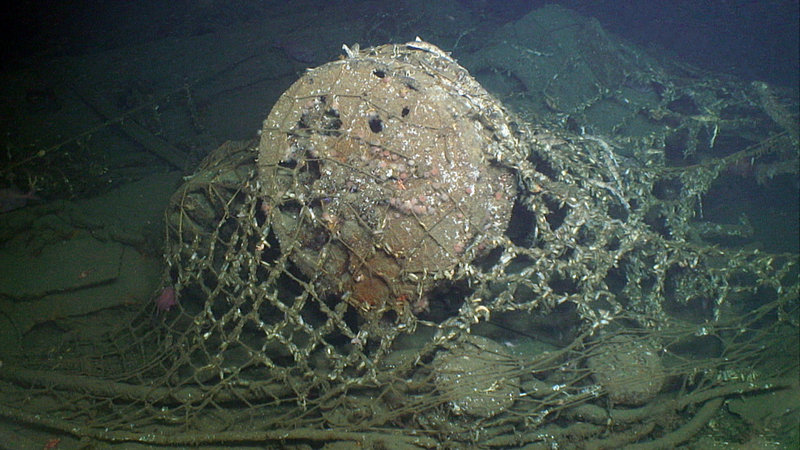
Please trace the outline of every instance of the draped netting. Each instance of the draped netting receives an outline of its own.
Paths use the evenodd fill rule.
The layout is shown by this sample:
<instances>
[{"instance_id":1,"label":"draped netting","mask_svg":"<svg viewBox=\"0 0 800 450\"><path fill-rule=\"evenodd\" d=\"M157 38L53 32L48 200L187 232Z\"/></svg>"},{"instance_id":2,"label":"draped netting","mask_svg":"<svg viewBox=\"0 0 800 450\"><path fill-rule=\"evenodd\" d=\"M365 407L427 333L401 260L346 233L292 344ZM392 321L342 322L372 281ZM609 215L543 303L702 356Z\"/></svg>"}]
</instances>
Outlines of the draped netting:
<instances>
[{"instance_id":1,"label":"draped netting","mask_svg":"<svg viewBox=\"0 0 800 450\"><path fill-rule=\"evenodd\" d=\"M100 439L168 444L359 442L366 446L427 447L475 444L505 448L535 443L613 447L638 441L661 449L687 441L711 418L727 396L787 388L797 376L798 257L712 243L747 232L747 224L718 224L697 219L703 196L744 161L762 160L778 174L796 162L797 126L767 86L754 84L723 98L763 109L763 139L739 151L678 167L649 147L628 152L610 138L541 126L520 119L486 91L446 53L425 41L363 49L345 47L347 57L308 71L283 94L265 121L259 142L228 142L213 152L175 193L166 214L165 284L174 288L180 306L155 318L151 307L106 341L56 365L61 375L36 367L5 369L4 378L18 396L37 396L39 403L72 405L43 415L24 403L3 406L6 415ZM710 132L685 134L685 139L716 138L720 125L734 130L745 121L704 117L654 107L636 114L662 114L663 135L690 123ZM681 88L660 81L676 91L663 94L662 107L682 96Z\"/></svg>"}]
</instances>

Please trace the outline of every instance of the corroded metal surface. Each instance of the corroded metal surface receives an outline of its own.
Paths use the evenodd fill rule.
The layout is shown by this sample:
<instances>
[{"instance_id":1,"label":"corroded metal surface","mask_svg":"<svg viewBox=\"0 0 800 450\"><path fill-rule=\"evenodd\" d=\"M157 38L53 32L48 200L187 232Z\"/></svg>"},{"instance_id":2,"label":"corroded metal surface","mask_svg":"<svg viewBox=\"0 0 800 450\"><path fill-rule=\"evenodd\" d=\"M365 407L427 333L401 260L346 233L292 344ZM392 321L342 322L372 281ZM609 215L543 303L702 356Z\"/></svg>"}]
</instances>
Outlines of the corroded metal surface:
<instances>
[{"instance_id":1,"label":"corroded metal surface","mask_svg":"<svg viewBox=\"0 0 800 450\"><path fill-rule=\"evenodd\" d=\"M417 40L404 45L388 45L364 51L348 50L349 57L310 70L283 94L264 123L258 157L259 177L281 246L293 249L292 260L325 291L342 295L361 310L378 310L388 307L400 313L427 309L427 293L438 279L450 279L458 261L469 261L489 250L492 240L502 235L508 224L516 191L513 171L502 166L497 155L516 146L511 121L499 104L462 68L437 47Z\"/></svg>"}]
</instances>

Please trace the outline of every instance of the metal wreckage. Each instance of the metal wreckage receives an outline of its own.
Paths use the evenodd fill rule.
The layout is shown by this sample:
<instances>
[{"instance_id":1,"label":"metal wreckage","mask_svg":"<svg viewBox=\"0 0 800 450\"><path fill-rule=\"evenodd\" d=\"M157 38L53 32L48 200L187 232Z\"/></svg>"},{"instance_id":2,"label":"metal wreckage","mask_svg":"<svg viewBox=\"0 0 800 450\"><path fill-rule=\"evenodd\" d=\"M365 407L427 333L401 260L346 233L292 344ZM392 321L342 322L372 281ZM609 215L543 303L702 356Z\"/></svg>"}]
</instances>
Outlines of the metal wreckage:
<instances>
[{"instance_id":1,"label":"metal wreckage","mask_svg":"<svg viewBox=\"0 0 800 450\"><path fill-rule=\"evenodd\" d=\"M357 443L366 448L574 446L610 448L637 442L644 448L669 448L695 437L729 397L787 389L797 380L798 255L771 253L740 245L736 237L753 232L748 220L727 225L702 219L702 201L714 184L735 178L743 165L760 185L797 170L798 123L770 86L671 74L625 54L590 64L599 90L566 113L554 84L543 99L552 124L511 113L447 53L419 40L370 48L344 47L346 57L307 71L274 105L256 142L228 142L210 154L174 195L166 213L166 285L174 287L180 305L152 326L152 305L127 328L110 338L107 352L86 355L73 368L62 362L60 376L19 368L15 377L73 405L73 410L46 415L20 408L5 415L95 439L181 445ZM614 110L613 135L593 134L575 120L594 111ZM633 134L634 123L647 125L647 133Z\"/></svg>"}]
</instances>

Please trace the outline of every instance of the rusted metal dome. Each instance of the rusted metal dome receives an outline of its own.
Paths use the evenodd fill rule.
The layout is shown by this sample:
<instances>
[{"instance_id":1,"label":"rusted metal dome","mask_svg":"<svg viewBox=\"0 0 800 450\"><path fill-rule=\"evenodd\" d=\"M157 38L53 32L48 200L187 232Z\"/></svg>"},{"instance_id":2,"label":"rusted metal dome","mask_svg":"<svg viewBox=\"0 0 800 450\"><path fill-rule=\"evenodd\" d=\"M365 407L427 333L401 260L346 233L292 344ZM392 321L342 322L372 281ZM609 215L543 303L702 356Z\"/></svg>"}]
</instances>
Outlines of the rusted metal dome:
<instances>
[{"instance_id":1,"label":"rusted metal dome","mask_svg":"<svg viewBox=\"0 0 800 450\"><path fill-rule=\"evenodd\" d=\"M516 192L514 172L503 166L500 156L516 146L509 117L498 103L460 66L440 49L421 40L401 45L386 45L359 51L345 47L349 57L310 70L281 96L264 123L258 153L259 180L265 197L263 210L269 215L282 250L287 249L293 263L323 291L340 295L362 311L419 311L427 308L427 294L438 280L452 278L456 265L485 253L504 232L508 224Z\"/></svg>"}]
</instances>

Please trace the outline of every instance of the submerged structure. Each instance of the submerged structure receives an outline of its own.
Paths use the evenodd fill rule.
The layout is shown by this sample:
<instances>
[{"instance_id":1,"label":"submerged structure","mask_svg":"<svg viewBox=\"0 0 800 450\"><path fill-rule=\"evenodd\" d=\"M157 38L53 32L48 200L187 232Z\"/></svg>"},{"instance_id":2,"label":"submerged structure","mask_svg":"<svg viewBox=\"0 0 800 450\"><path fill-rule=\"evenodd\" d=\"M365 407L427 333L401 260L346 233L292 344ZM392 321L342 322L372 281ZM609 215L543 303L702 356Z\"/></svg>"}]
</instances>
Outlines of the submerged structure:
<instances>
[{"instance_id":1,"label":"submerged structure","mask_svg":"<svg viewBox=\"0 0 800 450\"><path fill-rule=\"evenodd\" d=\"M727 183L742 170L761 184L797 168L797 120L770 87L708 79L672 79L650 61L618 46L591 22L575 40L598 59L532 53L513 49L521 57L500 71L500 51L474 62L476 70L524 85L542 98L533 109L513 112L487 91L445 51L422 40L363 49L345 46L343 58L308 71L282 95L264 122L259 141L228 142L210 154L176 192L166 213L165 285L176 303L154 323L151 307L121 334L110 337L108 348L83 358L91 363L58 380L32 369L15 369L13 379L73 398L77 409L68 417L35 420L23 407L6 415L102 440L171 444L357 442L366 447L423 448L472 445L506 448L537 443L616 447L637 441L660 449L687 441L715 414L727 396L788 388L793 382L795 347L764 348L768 338L797 335L798 323L797 255L731 247L726 243L752 234L748 219L727 224L703 219L702 200L716 182ZM568 91L568 74L535 87L547 69L593 78L596 92ZM764 358L774 362L770 373L752 368ZM547 68L537 68L525 58L546 58Z\"/></svg>"},{"instance_id":2,"label":"submerged structure","mask_svg":"<svg viewBox=\"0 0 800 450\"><path fill-rule=\"evenodd\" d=\"M651 420L671 407L656 398L668 383L702 370L704 381L675 401L682 405L707 403L702 417L716 410L724 393L771 389L787 380L756 380L740 366L759 356L751 340L770 333L791 332L797 322L778 320L764 327L754 324L766 316L788 318L797 314L796 260L752 251L732 253L704 243L704 239L738 238L748 227L698 221L699 199L714 180L739 161L771 153L776 167L795 158L782 147L767 144L687 167L665 166L665 154L638 149L631 153L601 136L560 131L524 122L494 98L445 52L424 40L365 49L345 47L347 57L308 71L280 98L265 121L259 142L223 145L176 194L168 214L170 279L182 292L182 305L193 320L182 340L197 347L176 365L183 380L200 378L214 386L243 381L274 396L320 407L322 423L351 432L401 423L406 444L425 446L443 439L503 446L542 440L592 440L608 420L618 420L616 433L600 440L610 446L642 439L652 431L655 445L686 441L696 428L663 429ZM656 107L636 111L650 122L672 121L678 130L701 119L679 111L690 98L662 79L661 103L672 106L655 119ZM683 136L687 143L735 131L721 119ZM683 346L710 345L717 356L686 364ZM772 291L759 308L748 310L742 300L746 292L763 292ZM786 117L763 92L755 97L769 116ZM548 422L558 417L572 417L577 423L563 428ZM787 146L796 141L794 131L775 130ZM518 345L550 349L531 353L514 352ZM373 443L389 437L377 432L362 439ZM707 319L701 325L687 316L689 310ZM289 415L304 424L304 407ZM287 400L257 398L277 407ZM724 331L735 324L744 324L741 332ZM730 362L716 359L723 354L736 354ZM549 320L551 332L535 331ZM602 398L621 410L603 408ZM508 433L521 425L529 432ZM482 431L472 435L476 419Z\"/></svg>"}]
</instances>

